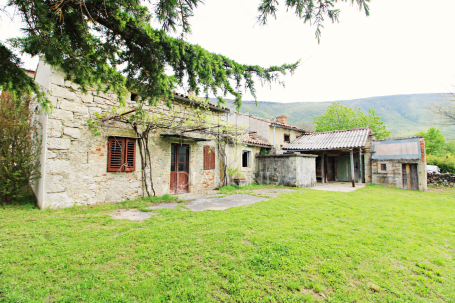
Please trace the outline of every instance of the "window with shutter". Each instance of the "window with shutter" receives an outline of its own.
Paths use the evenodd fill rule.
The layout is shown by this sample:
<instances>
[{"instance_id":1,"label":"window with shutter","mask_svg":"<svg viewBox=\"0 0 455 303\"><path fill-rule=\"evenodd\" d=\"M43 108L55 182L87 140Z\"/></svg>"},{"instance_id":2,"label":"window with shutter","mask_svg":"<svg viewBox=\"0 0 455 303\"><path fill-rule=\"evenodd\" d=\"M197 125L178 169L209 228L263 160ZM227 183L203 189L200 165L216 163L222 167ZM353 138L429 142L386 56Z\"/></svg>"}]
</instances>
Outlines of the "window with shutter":
<instances>
[{"instance_id":1,"label":"window with shutter","mask_svg":"<svg viewBox=\"0 0 455 303\"><path fill-rule=\"evenodd\" d=\"M124 171L128 172L136 170L135 169L136 140L127 138L110 137L108 141L108 159L107 172L120 172Z\"/></svg>"},{"instance_id":2,"label":"window with shutter","mask_svg":"<svg viewBox=\"0 0 455 303\"><path fill-rule=\"evenodd\" d=\"M211 147L206 145L205 147L204 145L204 170L208 170L215 169L215 147Z\"/></svg>"}]
</instances>

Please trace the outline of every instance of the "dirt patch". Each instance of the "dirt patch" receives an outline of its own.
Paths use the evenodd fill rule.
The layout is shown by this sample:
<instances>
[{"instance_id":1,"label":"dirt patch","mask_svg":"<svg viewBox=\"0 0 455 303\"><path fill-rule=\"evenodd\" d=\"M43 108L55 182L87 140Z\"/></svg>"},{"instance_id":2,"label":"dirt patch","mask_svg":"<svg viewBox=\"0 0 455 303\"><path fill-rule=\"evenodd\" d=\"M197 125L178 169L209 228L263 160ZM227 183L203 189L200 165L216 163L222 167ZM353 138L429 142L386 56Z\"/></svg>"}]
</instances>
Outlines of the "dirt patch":
<instances>
[{"instance_id":1,"label":"dirt patch","mask_svg":"<svg viewBox=\"0 0 455 303\"><path fill-rule=\"evenodd\" d=\"M175 209L178 205L178 203L165 203L161 204L148 207L145 208L147 209Z\"/></svg>"},{"instance_id":2,"label":"dirt patch","mask_svg":"<svg viewBox=\"0 0 455 303\"><path fill-rule=\"evenodd\" d=\"M271 197L277 197L286 192L292 192L296 190L284 188L263 188L261 189L256 189L252 191L256 194L258 194Z\"/></svg>"},{"instance_id":3,"label":"dirt patch","mask_svg":"<svg viewBox=\"0 0 455 303\"><path fill-rule=\"evenodd\" d=\"M259 202L269 200L266 198L247 195L236 194L238 195L233 195L221 198L212 198L210 199L206 198L194 200L189 202L186 206L193 211L216 210L225 210L234 207L251 204Z\"/></svg>"},{"instance_id":4,"label":"dirt patch","mask_svg":"<svg viewBox=\"0 0 455 303\"><path fill-rule=\"evenodd\" d=\"M246 244L252 246L252 243L250 241L246 240L242 240L241 243Z\"/></svg>"},{"instance_id":5,"label":"dirt patch","mask_svg":"<svg viewBox=\"0 0 455 303\"><path fill-rule=\"evenodd\" d=\"M153 216L158 214L159 213L147 212L142 212L136 209L119 209L109 215L114 219L125 219L135 221L143 221Z\"/></svg>"}]
</instances>

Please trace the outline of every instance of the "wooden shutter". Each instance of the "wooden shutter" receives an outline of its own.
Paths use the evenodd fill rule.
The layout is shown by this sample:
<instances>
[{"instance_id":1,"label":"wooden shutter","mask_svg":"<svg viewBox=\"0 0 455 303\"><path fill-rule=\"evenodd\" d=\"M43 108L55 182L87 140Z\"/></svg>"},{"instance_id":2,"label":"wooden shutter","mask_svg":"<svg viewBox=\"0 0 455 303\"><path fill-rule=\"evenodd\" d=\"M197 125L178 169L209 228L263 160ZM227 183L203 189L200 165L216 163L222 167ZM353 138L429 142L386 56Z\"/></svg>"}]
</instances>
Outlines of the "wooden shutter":
<instances>
[{"instance_id":1,"label":"wooden shutter","mask_svg":"<svg viewBox=\"0 0 455 303\"><path fill-rule=\"evenodd\" d=\"M211 147L206 145L205 147L204 145L204 170L208 170L215 169L215 147Z\"/></svg>"},{"instance_id":2,"label":"wooden shutter","mask_svg":"<svg viewBox=\"0 0 455 303\"><path fill-rule=\"evenodd\" d=\"M107 172L119 172L124 171L128 172L135 171L136 139L123 138L111 137L108 141L108 165Z\"/></svg>"},{"instance_id":3,"label":"wooden shutter","mask_svg":"<svg viewBox=\"0 0 455 303\"><path fill-rule=\"evenodd\" d=\"M136 140L127 138L125 141L125 150L124 171L128 172L133 171L135 171L135 165L136 145Z\"/></svg>"},{"instance_id":4,"label":"wooden shutter","mask_svg":"<svg viewBox=\"0 0 455 303\"><path fill-rule=\"evenodd\" d=\"M124 160L124 151L125 139L123 138L115 138L113 137L108 139L108 166L107 171L110 172L117 172L122 171L122 167Z\"/></svg>"}]
</instances>

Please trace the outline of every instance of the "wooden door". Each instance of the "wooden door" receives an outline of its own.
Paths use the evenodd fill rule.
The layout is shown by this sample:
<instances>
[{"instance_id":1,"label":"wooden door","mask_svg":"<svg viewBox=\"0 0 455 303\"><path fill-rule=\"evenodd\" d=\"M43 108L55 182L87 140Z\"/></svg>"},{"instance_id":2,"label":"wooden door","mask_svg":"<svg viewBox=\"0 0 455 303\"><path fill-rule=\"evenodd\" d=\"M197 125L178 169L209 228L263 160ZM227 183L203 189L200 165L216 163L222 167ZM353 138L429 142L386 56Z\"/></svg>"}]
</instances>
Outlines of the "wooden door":
<instances>
[{"instance_id":1,"label":"wooden door","mask_svg":"<svg viewBox=\"0 0 455 303\"><path fill-rule=\"evenodd\" d=\"M171 144L171 166L170 187L171 193L175 193L173 194L188 192L189 188L189 145Z\"/></svg>"},{"instance_id":2,"label":"wooden door","mask_svg":"<svg viewBox=\"0 0 455 303\"><path fill-rule=\"evenodd\" d=\"M334 157L327 157L326 169L327 173L327 181L335 181L335 164Z\"/></svg>"},{"instance_id":3,"label":"wooden door","mask_svg":"<svg viewBox=\"0 0 455 303\"><path fill-rule=\"evenodd\" d=\"M403 184L402 188L405 189L418 190L418 179L417 164L402 164L402 184Z\"/></svg>"}]
</instances>

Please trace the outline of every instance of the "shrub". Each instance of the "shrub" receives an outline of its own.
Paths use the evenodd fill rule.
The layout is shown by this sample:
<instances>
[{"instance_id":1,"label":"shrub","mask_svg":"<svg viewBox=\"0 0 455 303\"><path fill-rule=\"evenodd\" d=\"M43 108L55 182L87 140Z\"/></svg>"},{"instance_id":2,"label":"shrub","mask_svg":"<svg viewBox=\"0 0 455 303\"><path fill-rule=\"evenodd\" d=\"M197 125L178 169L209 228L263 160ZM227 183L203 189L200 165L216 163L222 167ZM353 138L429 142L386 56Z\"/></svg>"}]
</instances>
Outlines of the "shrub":
<instances>
[{"instance_id":1,"label":"shrub","mask_svg":"<svg viewBox=\"0 0 455 303\"><path fill-rule=\"evenodd\" d=\"M35 112L29 108L33 100L28 96L20 100L15 99L6 93L2 93L0 97L0 203L2 205L11 203L26 189L30 182L40 177L38 169L39 165L39 159L41 148L41 138L38 134L37 128L38 122L33 119Z\"/></svg>"},{"instance_id":2,"label":"shrub","mask_svg":"<svg viewBox=\"0 0 455 303\"><path fill-rule=\"evenodd\" d=\"M453 155L449 153L445 154L447 155L438 156L430 155L427 156L427 164L432 165L437 165L440 169L442 174L443 173L450 173L455 174L455 155Z\"/></svg>"}]
</instances>

